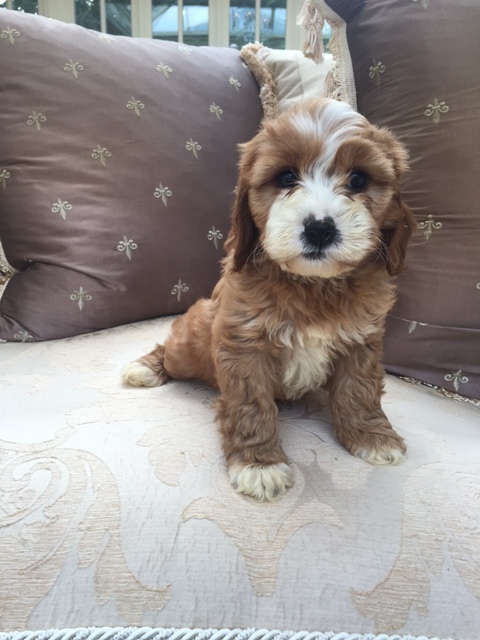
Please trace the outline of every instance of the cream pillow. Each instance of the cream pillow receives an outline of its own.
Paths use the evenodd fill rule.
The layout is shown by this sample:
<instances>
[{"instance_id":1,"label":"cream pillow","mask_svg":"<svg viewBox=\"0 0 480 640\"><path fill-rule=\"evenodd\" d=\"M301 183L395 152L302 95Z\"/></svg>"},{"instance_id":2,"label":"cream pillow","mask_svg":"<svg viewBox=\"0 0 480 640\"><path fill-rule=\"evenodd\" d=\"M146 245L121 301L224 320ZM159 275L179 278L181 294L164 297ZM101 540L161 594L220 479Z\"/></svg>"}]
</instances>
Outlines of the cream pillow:
<instances>
[{"instance_id":1,"label":"cream pillow","mask_svg":"<svg viewBox=\"0 0 480 640\"><path fill-rule=\"evenodd\" d=\"M290 107L294 103L309 98L318 97L324 97L332 93L329 89L329 79L334 68L333 57L329 54L323 54L323 62L317 64L303 55L300 51L292 50L274 50L256 43L247 45L242 48L241 55L254 75L261 88L260 94L265 117L270 118Z\"/></svg>"}]
</instances>

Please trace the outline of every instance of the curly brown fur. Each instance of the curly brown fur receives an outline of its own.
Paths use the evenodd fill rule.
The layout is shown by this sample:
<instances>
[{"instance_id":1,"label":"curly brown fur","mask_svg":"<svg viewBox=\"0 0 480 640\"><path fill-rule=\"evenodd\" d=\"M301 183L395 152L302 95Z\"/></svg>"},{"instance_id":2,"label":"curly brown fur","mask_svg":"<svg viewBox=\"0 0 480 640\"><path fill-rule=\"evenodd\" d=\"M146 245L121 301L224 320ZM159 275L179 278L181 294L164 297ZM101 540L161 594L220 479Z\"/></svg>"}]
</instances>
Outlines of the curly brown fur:
<instances>
[{"instance_id":1,"label":"curly brown fur","mask_svg":"<svg viewBox=\"0 0 480 640\"><path fill-rule=\"evenodd\" d=\"M278 439L276 399L296 399L311 389L328 389L334 429L339 440L351 453L375 464L399 463L406 449L402 438L393 430L380 405L383 386L382 343L385 316L395 300L391 277L403 270L406 246L415 224L412 213L401 201L399 181L406 168L406 151L388 130L376 128L346 105L330 100L307 101L266 124L253 140L241 147L238 187L222 276L209 300L200 300L174 322L164 346L157 346L151 353L128 365L122 377L129 384L151 386L175 379L198 378L219 390L215 413L232 484L236 490L262 500L274 500L292 485L292 473Z\"/></svg>"}]
</instances>

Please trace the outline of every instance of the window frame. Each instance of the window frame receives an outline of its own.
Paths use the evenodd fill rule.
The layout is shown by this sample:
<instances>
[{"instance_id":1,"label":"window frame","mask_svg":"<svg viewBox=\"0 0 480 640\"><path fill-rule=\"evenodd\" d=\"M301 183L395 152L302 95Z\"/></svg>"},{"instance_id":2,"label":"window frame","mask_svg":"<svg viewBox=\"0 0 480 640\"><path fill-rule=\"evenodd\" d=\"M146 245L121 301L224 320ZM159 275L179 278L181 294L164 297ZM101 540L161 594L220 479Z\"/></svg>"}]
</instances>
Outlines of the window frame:
<instances>
[{"instance_id":1,"label":"window frame","mask_svg":"<svg viewBox=\"0 0 480 640\"><path fill-rule=\"evenodd\" d=\"M229 29L229 18L230 4L229 0L209 0L209 29L208 34L210 46L228 47L230 38ZM151 0L131 0L131 15L132 37L152 38L152 7ZM285 49L299 49L303 38L302 29L296 25L296 19L302 8L304 0L286 0L286 20ZM38 0L38 13L44 16L70 23L75 23L75 5L74 0ZM261 0L255 0L255 40L259 41L260 31L260 16ZM178 0L178 42L183 43L183 22L182 18L183 0ZM106 0L99 0L100 8L100 30L106 34ZM12 9L12 0L6 0L4 7Z\"/></svg>"}]
</instances>

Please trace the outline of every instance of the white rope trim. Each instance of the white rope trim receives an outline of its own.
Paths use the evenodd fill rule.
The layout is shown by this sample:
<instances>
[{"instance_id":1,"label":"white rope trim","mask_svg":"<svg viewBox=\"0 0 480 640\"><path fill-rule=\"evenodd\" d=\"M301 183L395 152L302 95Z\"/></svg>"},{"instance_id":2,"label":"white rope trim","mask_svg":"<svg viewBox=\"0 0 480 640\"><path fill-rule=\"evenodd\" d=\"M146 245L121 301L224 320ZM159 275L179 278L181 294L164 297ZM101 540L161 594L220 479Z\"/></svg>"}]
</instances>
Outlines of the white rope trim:
<instances>
[{"instance_id":1,"label":"white rope trim","mask_svg":"<svg viewBox=\"0 0 480 640\"><path fill-rule=\"evenodd\" d=\"M9 264L6 258L2 245L1 240L0 242L0 278L4 275L12 275L15 273L15 269Z\"/></svg>"},{"instance_id":2,"label":"white rope trim","mask_svg":"<svg viewBox=\"0 0 480 640\"><path fill-rule=\"evenodd\" d=\"M80 628L53 629L49 630L0 633L0 640L442 640L437 637L388 635L389 634L362 634L342 632L312 632L302 631L298 632L274 630L257 629L196 629L156 628L144 627L140 628L128 627L86 627ZM451 638L445 638L443 640L454 640Z\"/></svg>"},{"instance_id":3,"label":"white rope trim","mask_svg":"<svg viewBox=\"0 0 480 640\"><path fill-rule=\"evenodd\" d=\"M0 300L2 296L9 280L17 271L8 263L2 245L0 240Z\"/></svg>"}]
</instances>

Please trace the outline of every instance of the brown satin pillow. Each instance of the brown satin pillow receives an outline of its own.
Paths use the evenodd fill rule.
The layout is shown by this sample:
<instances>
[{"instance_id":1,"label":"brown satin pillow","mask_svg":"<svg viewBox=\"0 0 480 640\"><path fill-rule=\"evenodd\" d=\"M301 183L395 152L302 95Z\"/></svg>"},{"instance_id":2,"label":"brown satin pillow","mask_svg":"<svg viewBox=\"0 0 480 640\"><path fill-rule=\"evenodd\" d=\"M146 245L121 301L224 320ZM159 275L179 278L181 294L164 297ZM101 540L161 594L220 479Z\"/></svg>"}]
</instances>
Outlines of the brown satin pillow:
<instances>
[{"instance_id":1,"label":"brown satin pillow","mask_svg":"<svg viewBox=\"0 0 480 640\"><path fill-rule=\"evenodd\" d=\"M257 84L235 50L210 47L192 48L168 42L107 36L76 26L0 8L0 237L8 263L18 271L8 282L0 302L0 338L6 340L40 340L68 336L155 316L182 312L198 298L209 295L219 275L219 262L229 225L229 210L236 181L237 143L248 141L257 131L262 114Z\"/></svg>"},{"instance_id":2,"label":"brown satin pillow","mask_svg":"<svg viewBox=\"0 0 480 640\"><path fill-rule=\"evenodd\" d=\"M419 228L409 248L406 272L398 278L398 301L387 321L384 362L387 370L424 381L470 397L480 398L480 151L480 39L478 35L480 20L480 3L476 0L310 0L310 5L332 25L334 33L331 49L338 62L337 78L341 80L345 94L372 123L389 126L409 148L412 167L403 184L404 197L415 213Z\"/></svg>"}]
</instances>

